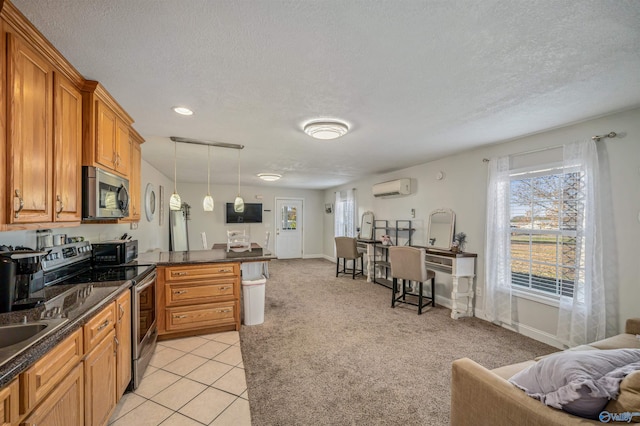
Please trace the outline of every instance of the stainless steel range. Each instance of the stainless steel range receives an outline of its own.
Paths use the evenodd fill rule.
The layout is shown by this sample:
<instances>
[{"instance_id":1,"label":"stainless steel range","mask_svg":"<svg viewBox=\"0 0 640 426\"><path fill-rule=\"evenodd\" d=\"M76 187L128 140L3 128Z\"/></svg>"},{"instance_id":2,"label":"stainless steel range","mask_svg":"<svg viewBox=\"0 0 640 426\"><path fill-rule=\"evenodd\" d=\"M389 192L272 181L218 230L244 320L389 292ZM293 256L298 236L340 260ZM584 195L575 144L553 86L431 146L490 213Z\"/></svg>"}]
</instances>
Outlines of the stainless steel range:
<instances>
[{"instance_id":1,"label":"stainless steel range","mask_svg":"<svg viewBox=\"0 0 640 426\"><path fill-rule=\"evenodd\" d=\"M43 318L54 318L64 308L68 311L70 307L80 309L86 300L105 297L104 291L97 283L112 281L132 281L132 325L133 389L137 388L156 346L157 334L156 301L155 286L156 276L155 265L140 265L135 261L120 265L108 265L92 264L92 252L90 242L85 241L53 247L42 263L45 286L60 285L74 285L65 291L65 297L57 299L57 303L47 304Z\"/></svg>"}]
</instances>

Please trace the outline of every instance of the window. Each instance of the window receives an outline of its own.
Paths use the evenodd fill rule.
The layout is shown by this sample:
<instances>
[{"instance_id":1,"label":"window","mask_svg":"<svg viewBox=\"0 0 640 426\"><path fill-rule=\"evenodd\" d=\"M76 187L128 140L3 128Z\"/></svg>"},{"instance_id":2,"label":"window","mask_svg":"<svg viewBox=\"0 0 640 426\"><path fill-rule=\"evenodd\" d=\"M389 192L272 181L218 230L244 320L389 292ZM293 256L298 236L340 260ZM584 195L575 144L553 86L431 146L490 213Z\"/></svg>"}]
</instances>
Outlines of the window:
<instances>
[{"instance_id":1,"label":"window","mask_svg":"<svg viewBox=\"0 0 640 426\"><path fill-rule=\"evenodd\" d=\"M578 246L577 241L585 241L577 238L577 227L581 210L583 177L581 172L550 166L531 171L512 171L510 175L510 201L509 205L510 227L510 259L512 288L548 296L573 296L575 283L580 275L584 274L584 263L577 254L585 252Z\"/></svg>"},{"instance_id":2,"label":"window","mask_svg":"<svg viewBox=\"0 0 640 426\"><path fill-rule=\"evenodd\" d=\"M349 189L336 192L335 201L335 229L334 227L335 236L341 236L356 237L356 217L355 194L353 189Z\"/></svg>"}]
</instances>

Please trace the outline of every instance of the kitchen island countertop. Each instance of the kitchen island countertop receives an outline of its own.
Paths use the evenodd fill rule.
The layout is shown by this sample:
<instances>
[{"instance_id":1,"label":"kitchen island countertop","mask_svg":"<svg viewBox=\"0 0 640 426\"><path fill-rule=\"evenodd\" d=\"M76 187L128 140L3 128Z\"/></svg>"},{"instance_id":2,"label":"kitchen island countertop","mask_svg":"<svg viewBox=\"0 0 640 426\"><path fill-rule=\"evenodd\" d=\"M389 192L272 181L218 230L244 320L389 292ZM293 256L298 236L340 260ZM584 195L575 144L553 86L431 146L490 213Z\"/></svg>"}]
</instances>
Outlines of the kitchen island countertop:
<instances>
[{"instance_id":1,"label":"kitchen island countertop","mask_svg":"<svg viewBox=\"0 0 640 426\"><path fill-rule=\"evenodd\" d=\"M184 265L189 264L208 263L231 262L252 262L269 261L277 258L272 252L263 249L254 243L251 251L226 251L226 244L215 244L211 250L198 250L167 252L151 252L139 254L137 260L138 264L155 264L159 266Z\"/></svg>"}]
</instances>

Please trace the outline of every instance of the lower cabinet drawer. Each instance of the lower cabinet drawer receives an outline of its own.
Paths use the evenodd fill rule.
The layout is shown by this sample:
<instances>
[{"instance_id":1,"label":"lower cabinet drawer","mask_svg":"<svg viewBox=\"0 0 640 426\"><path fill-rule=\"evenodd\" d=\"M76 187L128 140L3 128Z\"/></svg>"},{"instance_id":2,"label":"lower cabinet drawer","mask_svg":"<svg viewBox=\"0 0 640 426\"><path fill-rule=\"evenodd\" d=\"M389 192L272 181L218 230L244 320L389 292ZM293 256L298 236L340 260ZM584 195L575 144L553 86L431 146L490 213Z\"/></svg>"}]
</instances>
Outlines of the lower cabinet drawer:
<instances>
[{"instance_id":1,"label":"lower cabinet drawer","mask_svg":"<svg viewBox=\"0 0 640 426\"><path fill-rule=\"evenodd\" d=\"M209 303L227 300L234 298L234 287L236 283L236 278L217 280L211 283L169 283L165 285L167 306L175 306L196 303Z\"/></svg>"},{"instance_id":2,"label":"lower cabinet drawer","mask_svg":"<svg viewBox=\"0 0 640 426\"><path fill-rule=\"evenodd\" d=\"M175 331L208 327L235 323L236 312L237 308L237 301L226 302L185 307L166 308L166 327L167 331Z\"/></svg>"},{"instance_id":3,"label":"lower cabinet drawer","mask_svg":"<svg viewBox=\"0 0 640 426\"><path fill-rule=\"evenodd\" d=\"M54 387L59 384L76 365L82 360L83 354L83 340L82 329L78 329L23 373L20 375L21 393L21 414L27 413L37 405Z\"/></svg>"}]
</instances>

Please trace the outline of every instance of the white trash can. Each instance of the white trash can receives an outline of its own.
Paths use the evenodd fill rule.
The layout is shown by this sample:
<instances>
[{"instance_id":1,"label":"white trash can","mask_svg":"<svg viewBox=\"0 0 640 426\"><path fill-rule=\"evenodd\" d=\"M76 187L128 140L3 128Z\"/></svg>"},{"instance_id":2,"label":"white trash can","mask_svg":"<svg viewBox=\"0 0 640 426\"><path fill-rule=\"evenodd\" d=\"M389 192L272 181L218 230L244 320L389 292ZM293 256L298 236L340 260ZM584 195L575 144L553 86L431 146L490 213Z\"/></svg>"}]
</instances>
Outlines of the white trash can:
<instances>
[{"instance_id":1,"label":"white trash can","mask_svg":"<svg viewBox=\"0 0 640 426\"><path fill-rule=\"evenodd\" d=\"M247 280L242 280L243 301L244 321L244 325L255 325L264 323L265 293L266 278L263 275L258 278Z\"/></svg>"}]
</instances>

